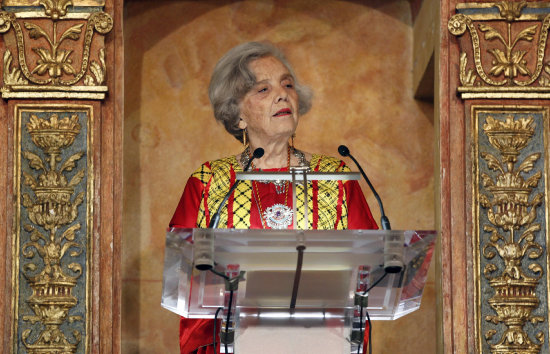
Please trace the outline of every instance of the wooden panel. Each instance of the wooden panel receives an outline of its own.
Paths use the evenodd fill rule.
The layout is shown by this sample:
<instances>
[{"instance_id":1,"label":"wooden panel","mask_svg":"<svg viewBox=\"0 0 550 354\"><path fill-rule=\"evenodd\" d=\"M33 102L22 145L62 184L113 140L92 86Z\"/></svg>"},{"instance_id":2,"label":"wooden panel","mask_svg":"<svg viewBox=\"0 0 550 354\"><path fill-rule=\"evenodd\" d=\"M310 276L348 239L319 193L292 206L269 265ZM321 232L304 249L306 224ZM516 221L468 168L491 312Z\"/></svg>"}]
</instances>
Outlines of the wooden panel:
<instances>
[{"instance_id":1,"label":"wooden panel","mask_svg":"<svg viewBox=\"0 0 550 354\"><path fill-rule=\"evenodd\" d=\"M547 37L550 26L550 3L512 2L490 3L447 1L441 7L440 86L440 176L442 244L441 248L442 346L445 352L522 353L548 353L548 238L546 205L548 196L547 147L550 69L546 69L548 53Z\"/></svg>"},{"instance_id":2,"label":"wooden panel","mask_svg":"<svg viewBox=\"0 0 550 354\"><path fill-rule=\"evenodd\" d=\"M0 352L36 353L38 344L50 352L86 353L91 352L111 353L120 351L120 270L122 158L122 37L120 27L122 19L122 1L75 1L74 6L84 6L77 11L64 1L47 2L37 7L25 7L22 2L3 3L0 50L3 57L2 74L2 94L5 100L0 102L2 146L0 160L7 175L0 178L0 205L7 210L0 215L0 255L4 261L0 264L0 282L8 296L0 298L0 331L3 335Z\"/></svg>"}]
</instances>

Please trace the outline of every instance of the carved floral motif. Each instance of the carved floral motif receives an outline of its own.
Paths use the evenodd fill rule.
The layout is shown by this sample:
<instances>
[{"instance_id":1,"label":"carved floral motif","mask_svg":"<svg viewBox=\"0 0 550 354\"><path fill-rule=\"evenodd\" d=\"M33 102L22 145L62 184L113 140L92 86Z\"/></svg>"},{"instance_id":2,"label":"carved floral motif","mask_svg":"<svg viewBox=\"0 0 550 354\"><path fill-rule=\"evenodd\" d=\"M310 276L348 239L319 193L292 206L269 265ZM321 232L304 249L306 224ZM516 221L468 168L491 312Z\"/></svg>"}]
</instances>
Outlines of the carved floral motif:
<instances>
[{"instance_id":1,"label":"carved floral motif","mask_svg":"<svg viewBox=\"0 0 550 354\"><path fill-rule=\"evenodd\" d=\"M550 27L550 15L546 16L542 23L526 26L518 21L523 9L529 4L524 1L518 2L505 1L494 3L494 7L498 8L501 19L505 22L506 30L502 31L490 22L475 23L468 15L460 13L452 16L448 23L448 29L454 36L462 36L467 30L470 35L471 41L471 49L474 65L473 69L468 66L468 49L462 43L460 78L461 84L465 87L482 86L493 87L498 91L498 87L508 86L523 87L530 86L538 82L539 86L550 86L550 67L544 63L546 44ZM531 43L521 49L517 48L520 42ZM528 53L532 53L535 60L527 59ZM491 68L487 71L484 67L489 67L488 62Z\"/></svg>"},{"instance_id":2,"label":"carved floral motif","mask_svg":"<svg viewBox=\"0 0 550 354\"><path fill-rule=\"evenodd\" d=\"M46 24L32 20L20 21L14 12L0 11L0 33L6 33L13 29L17 54L15 58L9 54L5 54L4 61L4 86L2 90L3 97L12 97L9 92L24 91L37 91L29 86L50 86L48 92L59 91L68 92L67 88L76 85L80 85L78 90L74 90L73 97L90 98L102 98L107 89L103 86L106 74L105 55L104 47L97 49L96 60L91 59L92 44L95 32L104 35L111 31L113 27L113 21L109 14L102 12L92 12L86 17L80 19L66 18L72 4L72 0L41 0L40 4L44 7L44 14L51 20ZM37 59L27 56L28 51L32 51L37 54ZM63 23L63 31L58 30Z\"/></svg>"},{"instance_id":3,"label":"carved floral motif","mask_svg":"<svg viewBox=\"0 0 550 354\"><path fill-rule=\"evenodd\" d=\"M484 320L497 324L502 323L507 327L499 341L490 345L491 352L496 354L513 353L539 353L544 339L543 331L536 334L539 344L529 338L523 327L529 321L534 324L545 321L543 317L532 315L532 311L538 307L540 303L536 290L543 273L543 268L535 261L543 255L544 249L536 240L536 233L541 230L541 225L536 219L536 211L543 201L543 193L532 194L542 176L542 172L538 171L526 178L523 176L533 171L537 160L542 156L539 152L527 156L517 167L519 152L527 146L535 131L535 123L532 117L516 119L511 115L502 120L487 116L483 129L487 136L490 144L500 152L500 158L486 152L480 153L481 158L485 160L489 170L494 171L496 175L481 174L481 183L488 193L479 195L479 203L487 212L487 218L490 224L484 225L483 229L488 235L487 241L483 243L482 254L488 260L494 260L498 255L503 263L503 269L498 267L499 262L488 262L482 271L496 293L487 301L497 315L487 315ZM488 341L498 332L490 330L485 333L485 337ZM534 275L526 274L523 268L523 261L531 262L526 266Z\"/></svg>"},{"instance_id":4,"label":"carved floral motif","mask_svg":"<svg viewBox=\"0 0 550 354\"><path fill-rule=\"evenodd\" d=\"M77 262L66 263L67 257L78 257L83 251L83 245L76 241L76 234L81 227L79 222L72 224L78 216L78 206L84 201L84 191L74 196L75 188L85 176L85 168L81 169L68 180L66 174L77 167L77 162L84 156L83 152L75 153L62 161L61 154L62 150L72 145L81 128L77 115L61 118L56 114L52 114L49 119L40 118L35 115L31 116L26 128L34 144L44 151L47 158L43 159L31 151L23 151L22 155L28 162L31 169L38 171L37 177L23 171L23 183L33 191L34 197L24 192L22 203L27 210L29 220L33 223L24 225L24 229L28 234L29 240L21 246L22 256L32 260L23 267L24 274L32 291L32 295L26 300L35 315L22 317L24 321L39 322L44 326L37 340L32 343L28 341L32 329L23 330L22 341L29 353L75 353L82 334L74 329L73 334L74 339L70 341L59 327L65 322L83 321L80 316L70 316L69 311L78 303L73 291L82 272L82 266ZM70 225L62 232L62 227ZM36 255L42 260L37 262Z\"/></svg>"}]
</instances>

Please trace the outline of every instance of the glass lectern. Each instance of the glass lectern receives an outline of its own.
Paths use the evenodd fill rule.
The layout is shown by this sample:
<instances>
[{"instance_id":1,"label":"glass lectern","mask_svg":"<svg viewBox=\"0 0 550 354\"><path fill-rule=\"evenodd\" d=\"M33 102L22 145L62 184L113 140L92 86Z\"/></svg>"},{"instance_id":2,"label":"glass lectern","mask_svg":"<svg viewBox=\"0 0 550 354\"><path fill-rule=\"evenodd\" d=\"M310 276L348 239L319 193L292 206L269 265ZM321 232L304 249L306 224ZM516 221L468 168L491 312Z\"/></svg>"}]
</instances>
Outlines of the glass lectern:
<instances>
[{"instance_id":1,"label":"glass lectern","mask_svg":"<svg viewBox=\"0 0 550 354\"><path fill-rule=\"evenodd\" d=\"M291 352L285 349L292 341L302 342L307 339L314 340L325 352L348 353L355 348L350 342L358 323L357 292L385 275L384 266L394 258L401 260L404 268L398 273L389 274L368 292L368 302L364 302L371 320L394 320L418 309L427 275L436 236L436 231L394 231L354 230L336 231L292 230L179 229L171 229L167 231L162 301L162 307L187 318L214 318L217 309L227 306L226 280L214 273L239 276L238 287L235 291L235 346L228 351L239 353L259 352L257 346L260 340L264 354L269 352L266 348L275 346L273 353ZM195 268L198 257L210 257L214 271L201 271ZM275 333L283 333L279 339ZM301 349L292 352L306 352Z\"/></svg>"}]
</instances>

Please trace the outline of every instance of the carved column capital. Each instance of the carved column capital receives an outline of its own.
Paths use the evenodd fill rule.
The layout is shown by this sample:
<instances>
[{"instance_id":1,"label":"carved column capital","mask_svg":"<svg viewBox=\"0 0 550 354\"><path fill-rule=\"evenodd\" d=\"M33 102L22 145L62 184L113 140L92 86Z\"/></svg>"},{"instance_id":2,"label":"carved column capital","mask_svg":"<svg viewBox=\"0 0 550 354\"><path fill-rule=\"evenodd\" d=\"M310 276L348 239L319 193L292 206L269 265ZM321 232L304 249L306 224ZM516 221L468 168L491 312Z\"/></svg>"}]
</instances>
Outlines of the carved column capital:
<instances>
[{"instance_id":1,"label":"carved column capital","mask_svg":"<svg viewBox=\"0 0 550 354\"><path fill-rule=\"evenodd\" d=\"M108 34L113 27L113 20L110 15L103 11L103 4L99 1L45 0L40 2L40 7L27 6L27 1L12 1L4 2L0 17L0 29L6 45L3 55L3 72L1 93L3 98L38 98L51 99L55 98L104 99L108 89L106 85L106 64L104 44L104 35Z\"/></svg>"}]
</instances>

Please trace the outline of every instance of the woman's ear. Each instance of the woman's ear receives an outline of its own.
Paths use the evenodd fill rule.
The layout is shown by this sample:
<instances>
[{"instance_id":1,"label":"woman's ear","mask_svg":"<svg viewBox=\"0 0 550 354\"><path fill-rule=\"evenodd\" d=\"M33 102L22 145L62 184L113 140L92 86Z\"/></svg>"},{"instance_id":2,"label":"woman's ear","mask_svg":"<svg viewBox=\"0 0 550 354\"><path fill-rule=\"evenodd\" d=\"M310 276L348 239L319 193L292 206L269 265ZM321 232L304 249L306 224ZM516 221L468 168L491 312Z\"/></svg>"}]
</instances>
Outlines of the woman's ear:
<instances>
[{"instance_id":1,"label":"woman's ear","mask_svg":"<svg viewBox=\"0 0 550 354\"><path fill-rule=\"evenodd\" d=\"M241 129L246 129L247 125L247 124L243 118L240 118L238 123L238 127Z\"/></svg>"}]
</instances>

